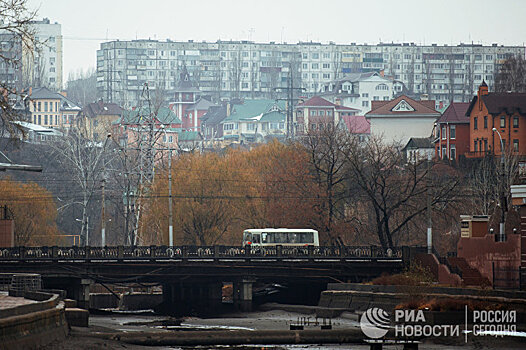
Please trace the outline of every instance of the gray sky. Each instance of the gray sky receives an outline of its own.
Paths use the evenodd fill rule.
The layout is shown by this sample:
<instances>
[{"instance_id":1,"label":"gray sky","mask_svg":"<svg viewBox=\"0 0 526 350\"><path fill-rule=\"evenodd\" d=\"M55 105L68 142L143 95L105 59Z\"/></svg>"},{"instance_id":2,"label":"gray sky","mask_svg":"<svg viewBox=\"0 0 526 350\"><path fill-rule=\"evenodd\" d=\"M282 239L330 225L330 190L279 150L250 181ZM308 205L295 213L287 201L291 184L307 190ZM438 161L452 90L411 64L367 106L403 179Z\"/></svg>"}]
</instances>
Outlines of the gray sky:
<instances>
[{"instance_id":1,"label":"gray sky","mask_svg":"<svg viewBox=\"0 0 526 350\"><path fill-rule=\"evenodd\" d=\"M53 22L62 23L62 34L64 38L64 81L68 80L69 73L96 67L96 52L101 42L110 39L130 40L140 38L205 41L228 40L253 40L258 42L281 41L292 43L300 41L314 41L343 43L414 42L420 44L431 43L455 45L461 42L492 43L523 46L526 41L526 0L439 0L435 1L413 0L325 0L321 1L303 0L186 0L28 0L30 7L39 10L39 18L47 17Z\"/></svg>"}]
</instances>

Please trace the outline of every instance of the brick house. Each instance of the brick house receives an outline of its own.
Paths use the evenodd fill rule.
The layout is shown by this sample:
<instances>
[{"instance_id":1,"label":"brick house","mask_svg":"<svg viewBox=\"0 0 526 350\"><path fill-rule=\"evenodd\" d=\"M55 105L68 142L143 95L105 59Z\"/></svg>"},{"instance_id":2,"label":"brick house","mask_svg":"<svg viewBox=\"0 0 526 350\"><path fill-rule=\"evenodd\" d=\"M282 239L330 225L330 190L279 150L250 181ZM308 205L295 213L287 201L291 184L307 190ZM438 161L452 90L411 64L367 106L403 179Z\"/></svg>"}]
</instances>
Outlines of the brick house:
<instances>
[{"instance_id":1,"label":"brick house","mask_svg":"<svg viewBox=\"0 0 526 350\"><path fill-rule=\"evenodd\" d=\"M502 154L501 143L499 136L502 137L502 143L504 147L504 152L510 146L513 155L526 156L526 93L489 93L487 84L483 81L479 88L477 95L472 100L466 113L470 121L470 149L468 156L472 158L477 158L485 156L487 154L493 154L499 156ZM498 133L492 130L495 128Z\"/></svg>"},{"instance_id":2,"label":"brick house","mask_svg":"<svg viewBox=\"0 0 526 350\"><path fill-rule=\"evenodd\" d=\"M436 122L434 146L435 146L435 156L437 160L444 159L448 159L458 161L460 156L464 156L469 151L470 141L470 122L466 112L470 103L452 102L447 108L442 115Z\"/></svg>"},{"instance_id":3,"label":"brick house","mask_svg":"<svg viewBox=\"0 0 526 350\"><path fill-rule=\"evenodd\" d=\"M326 100L323 97L315 96L306 101L297 105L295 109L295 114L296 134L301 135L311 130L318 130L328 126L329 124L334 126L344 122L342 117L351 116L355 116L360 110L339 105Z\"/></svg>"}]
</instances>

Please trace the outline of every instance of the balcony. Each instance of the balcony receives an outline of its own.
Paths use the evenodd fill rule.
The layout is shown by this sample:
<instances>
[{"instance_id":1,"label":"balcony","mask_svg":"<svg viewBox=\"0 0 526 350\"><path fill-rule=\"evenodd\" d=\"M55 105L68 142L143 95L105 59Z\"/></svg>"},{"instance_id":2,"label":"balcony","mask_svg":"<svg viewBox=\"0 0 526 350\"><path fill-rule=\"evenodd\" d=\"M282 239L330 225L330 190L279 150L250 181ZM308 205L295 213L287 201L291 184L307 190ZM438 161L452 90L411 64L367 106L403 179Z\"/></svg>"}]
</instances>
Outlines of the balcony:
<instances>
[{"instance_id":1,"label":"balcony","mask_svg":"<svg viewBox=\"0 0 526 350\"><path fill-rule=\"evenodd\" d=\"M483 158L487 156L492 156L494 155L492 151L488 150L489 151L469 151L465 153L466 158Z\"/></svg>"}]
</instances>

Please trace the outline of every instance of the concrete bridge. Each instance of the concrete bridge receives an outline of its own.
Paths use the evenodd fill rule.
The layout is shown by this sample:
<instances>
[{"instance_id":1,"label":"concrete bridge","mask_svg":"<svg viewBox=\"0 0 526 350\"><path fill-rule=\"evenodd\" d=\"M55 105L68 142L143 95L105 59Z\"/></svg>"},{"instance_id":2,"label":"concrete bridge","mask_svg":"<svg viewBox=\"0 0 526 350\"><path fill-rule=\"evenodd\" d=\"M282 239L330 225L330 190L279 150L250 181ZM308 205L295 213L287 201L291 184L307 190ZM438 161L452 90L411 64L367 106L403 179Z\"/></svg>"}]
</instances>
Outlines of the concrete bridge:
<instances>
[{"instance_id":1,"label":"concrete bridge","mask_svg":"<svg viewBox=\"0 0 526 350\"><path fill-rule=\"evenodd\" d=\"M89 307L89 286L94 283L106 284L117 283L157 283L163 285L163 302L169 306L200 304L206 303L211 306L221 302L223 282L233 282L234 301L241 309L250 310L252 303L252 287L255 282L268 283L285 283L290 286L291 297L298 297L297 302L304 302L316 297L328 282L356 282L371 279L382 274L399 272L409 262L414 250L408 247L401 247L385 251L381 248L373 246L315 247L299 247L283 246L267 247L211 246L207 247L191 246L139 246L133 247L118 246L114 247L28 247L0 248L0 273L41 273L45 288L65 289L69 297L77 300L81 306Z\"/></svg>"}]
</instances>

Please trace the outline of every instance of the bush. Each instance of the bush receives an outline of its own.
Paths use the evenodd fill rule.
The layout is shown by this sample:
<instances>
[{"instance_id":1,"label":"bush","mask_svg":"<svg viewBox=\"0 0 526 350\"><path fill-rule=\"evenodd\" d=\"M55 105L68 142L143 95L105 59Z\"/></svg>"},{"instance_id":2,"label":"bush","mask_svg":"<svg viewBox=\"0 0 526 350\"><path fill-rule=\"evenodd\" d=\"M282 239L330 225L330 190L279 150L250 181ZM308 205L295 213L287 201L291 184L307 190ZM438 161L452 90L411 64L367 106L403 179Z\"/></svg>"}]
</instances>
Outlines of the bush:
<instances>
[{"instance_id":1,"label":"bush","mask_svg":"<svg viewBox=\"0 0 526 350\"><path fill-rule=\"evenodd\" d=\"M424 267L419 264L414 263L401 274L389 275L383 275L379 277L372 280L371 283L374 285L395 285L408 286L427 285L435 281L432 274L428 269Z\"/></svg>"}]
</instances>

